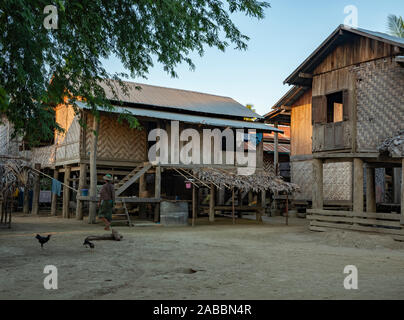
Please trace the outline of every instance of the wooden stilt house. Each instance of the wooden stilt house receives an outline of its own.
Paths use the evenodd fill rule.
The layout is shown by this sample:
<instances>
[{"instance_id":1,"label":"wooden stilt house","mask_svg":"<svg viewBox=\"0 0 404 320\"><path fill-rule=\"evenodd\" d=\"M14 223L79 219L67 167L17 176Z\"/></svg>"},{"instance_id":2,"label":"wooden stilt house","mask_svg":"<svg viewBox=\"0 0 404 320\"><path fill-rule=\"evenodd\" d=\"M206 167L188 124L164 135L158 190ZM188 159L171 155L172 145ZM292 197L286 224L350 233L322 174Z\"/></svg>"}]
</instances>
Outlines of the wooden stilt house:
<instances>
[{"instance_id":1,"label":"wooden stilt house","mask_svg":"<svg viewBox=\"0 0 404 320\"><path fill-rule=\"evenodd\" d=\"M202 138L204 129L229 129L234 133L238 128L247 133L250 128L259 134L282 131L263 123L262 117L230 98L188 91L127 82L129 93L123 93L117 84L118 99L105 84L107 96L115 107L114 111L101 111L96 156L96 167L97 181L101 183L103 175L108 173L113 176L117 195L127 203L134 203L138 205L155 206L153 218L156 222L159 218L159 204L162 200L179 201L177 200L192 201L194 211L199 209L195 205L196 198L199 194L189 188L190 183L195 188L207 188L210 195L209 212L210 222L215 220L215 206L219 204L221 212L225 211L226 199L217 195L217 182L205 183L192 170L207 168L221 170L230 173L246 165L229 161L228 157L235 157L236 153L228 155L224 149L218 151L223 154L223 164L213 164L213 154L211 164L205 163L203 151L200 155L200 164L188 163L178 163L172 159L178 159L182 148L188 142L172 139L172 132L182 133L187 129L194 129ZM36 162L41 162L41 167L54 169L54 179L64 180L63 197L63 217L67 218L73 214L79 219L83 219L83 205L96 199L72 192L69 186L76 190L90 189L89 168L94 137L93 130L93 116L84 102L78 102L79 114L75 113L73 107L68 104L56 106L56 121L65 129L65 133L56 133L54 144L46 147L34 149L32 155ZM150 163L149 153L155 142L150 142L148 138L151 131L158 128L165 129L168 134L168 163ZM138 118L141 128L132 130L127 122L119 122L118 118L120 113L128 113ZM256 175L263 173L263 143L262 138L256 146ZM57 213L57 196L53 195L52 215ZM77 199L75 213L70 209L71 199ZM258 204L256 208L250 208L250 212L260 210L264 207ZM79 124L80 118L87 124L87 130ZM241 211L243 200L238 199L238 206ZM254 122L245 118L256 118L261 120ZM234 211L229 204L226 211ZM262 196L265 205L265 189Z\"/></svg>"},{"instance_id":2,"label":"wooden stilt house","mask_svg":"<svg viewBox=\"0 0 404 320\"><path fill-rule=\"evenodd\" d=\"M339 26L284 82L294 86L281 100L281 104L291 109L291 152L292 182L300 184L302 192L294 197L311 202L314 209L310 210L311 230L321 230L331 228L383 232L388 233L400 238L404 237L404 185L401 181L403 173L404 154L387 155L380 152L379 147L385 139L393 137L404 128L404 70L403 65L404 39L393 37L382 33ZM377 202L377 195L386 184L379 181L377 173L379 169L388 170L393 180L395 198L385 205ZM349 209L345 211L324 210L326 205L336 206L341 204Z\"/></svg>"}]
</instances>

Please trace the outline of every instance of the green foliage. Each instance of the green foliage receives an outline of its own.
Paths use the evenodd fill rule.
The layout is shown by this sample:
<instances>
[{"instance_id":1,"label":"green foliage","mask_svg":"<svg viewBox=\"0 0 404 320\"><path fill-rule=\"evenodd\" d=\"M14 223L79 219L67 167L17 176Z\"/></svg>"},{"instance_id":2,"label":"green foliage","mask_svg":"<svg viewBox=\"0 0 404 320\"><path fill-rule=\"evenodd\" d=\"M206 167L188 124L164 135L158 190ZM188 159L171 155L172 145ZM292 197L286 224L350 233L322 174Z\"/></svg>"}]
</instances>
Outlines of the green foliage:
<instances>
[{"instance_id":1,"label":"green foliage","mask_svg":"<svg viewBox=\"0 0 404 320\"><path fill-rule=\"evenodd\" d=\"M268 3L254 0L158 0L58 0L54 2L58 10L58 29L47 30L43 25L44 18L48 15L43 13L45 6L50 5L49 0L9 0L0 2L0 114L4 114L14 125L16 134L25 136L26 141L33 146L43 139L50 139L55 129L60 129L55 121L52 107L60 103L67 96L74 105L75 99L80 96L91 106L93 114L98 115L98 107L113 108L106 98L104 90L99 84L102 79L114 79L127 78L128 74L109 74L102 65L101 60L114 56L119 58L132 77L146 77L151 67L157 62L163 65L166 72L175 77L175 69L177 65L185 62L194 70L194 65L188 55L193 51L202 56L206 46L215 47L223 51L232 43L236 49L246 50L248 37L242 33L231 20L231 14L241 12L252 18L262 19ZM124 115L132 126L137 127L138 123L128 115ZM116 94L113 84L109 83L110 90ZM124 84L120 80L120 86L126 91Z\"/></svg>"},{"instance_id":2,"label":"green foliage","mask_svg":"<svg viewBox=\"0 0 404 320\"><path fill-rule=\"evenodd\" d=\"M404 20L402 16L399 16L393 15L392 14L388 16L388 29L390 34L397 37L404 38Z\"/></svg>"}]
</instances>

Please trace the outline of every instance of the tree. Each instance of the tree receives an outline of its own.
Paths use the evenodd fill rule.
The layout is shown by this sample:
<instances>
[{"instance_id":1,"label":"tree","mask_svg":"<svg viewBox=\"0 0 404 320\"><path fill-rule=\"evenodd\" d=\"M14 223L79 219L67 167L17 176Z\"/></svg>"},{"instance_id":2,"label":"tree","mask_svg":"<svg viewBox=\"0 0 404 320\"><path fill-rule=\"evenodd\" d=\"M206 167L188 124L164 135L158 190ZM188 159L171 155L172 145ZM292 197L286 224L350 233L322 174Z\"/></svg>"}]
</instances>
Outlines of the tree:
<instances>
[{"instance_id":1,"label":"tree","mask_svg":"<svg viewBox=\"0 0 404 320\"><path fill-rule=\"evenodd\" d=\"M393 15L392 14L388 16L388 29L390 34L397 37L404 38L404 20L402 16L399 16Z\"/></svg>"},{"instance_id":2,"label":"tree","mask_svg":"<svg viewBox=\"0 0 404 320\"><path fill-rule=\"evenodd\" d=\"M54 119L53 107L67 98L74 104L78 96L82 98L89 104L94 115L98 115L99 106L112 108L100 84L101 80L106 78L118 80L128 74L110 74L104 69L101 60L114 56L119 58L132 77L146 77L150 69L156 61L164 66L164 70L175 77L175 67L184 61L192 70L195 66L189 56L192 51L202 56L206 47L215 47L222 51L232 44L237 49L245 51L249 38L240 31L231 19L231 14L240 12L257 19L262 19L268 3L255 0L114 0L55 0L53 9L49 9L49 0L8 0L0 2L0 115L5 115L14 126L15 134L23 135L29 144L35 145L42 139L48 139L53 136L54 129L60 129ZM124 83L120 81L122 89L126 89ZM116 93L113 85L109 84L112 91ZM46 29L45 20L49 24Z\"/></svg>"}]
</instances>

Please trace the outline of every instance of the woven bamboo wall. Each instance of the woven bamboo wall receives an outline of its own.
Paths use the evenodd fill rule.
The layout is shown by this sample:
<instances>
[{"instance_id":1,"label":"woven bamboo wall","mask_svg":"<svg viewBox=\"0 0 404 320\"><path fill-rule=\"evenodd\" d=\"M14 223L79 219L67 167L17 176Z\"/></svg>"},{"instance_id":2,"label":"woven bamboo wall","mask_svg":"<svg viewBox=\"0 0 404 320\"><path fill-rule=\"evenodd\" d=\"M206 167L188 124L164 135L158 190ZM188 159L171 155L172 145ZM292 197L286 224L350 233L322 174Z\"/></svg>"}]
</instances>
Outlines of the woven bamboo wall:
<instances>
[{"instance_id":1,"label":"woven bamboo wall","mask_svg":"<svg viewBox=\"0 0 404 320\"><path fill-rule=\"evenodd\" d=\"M75 113L72 107L67 105L61 105L56 108L55 114L56 116L56 121L61 127L65 129L65 132L56 132L55 136L56 154L56 162L60 162L70 160L75 160L79 161L80 133L80 125L78 119L78 117Z\"/></svg>"},{"instance_id":2,"label":"woven bamboo wall","mask_svg":"<svg viewBox=\"0 0 404 320\"><path fill-rule=\"evenodd\" d=\"M339 162L335 163L328 163L324 164L323 180L324 188L324 200L333 200L335 201L352 200L352 162ZM312 187L313 183L312 170L312 160L307 161L297 161L291 162L291 176L292 182L298 184L301 189L301 193L296 193L295 198L297 200L312 200Z\"/></svg>"},{"instance_id":3,"label":"woven bamboo wall","mask_svg":"<svg viewBox=\"0 0 404 320\"><path fill-rule=\"evenodd\" d=\"M11 156L11 155L15 156L19 155L19 146L18 139L12 139L11 136L13 131L13 127L12 126L6 118L1 119L3 123L4 124L0 125L0 155L7 155Z\"/></svg>"},{"instance_id":4,"label":"woven bamboo wall","mask_svg":"<svg viewBox=\"0 0 404 320\"><path fill-rule=\"evenodd\" d=\"M353 69L358 81L356 86L357 96L357 147L359 152L377 152L378 145L387 138L396 134L398 130L404 129L404 68L401 67L390 58L365 63Z\"/></svg>"},{"instance_id":5,"label":"woven bamboo wall","mask_svg":"<svg viewBox=\"0 0 404 320\"><path fill-rule=\"evenodd\" d=\"M117 161L142 162L147 161L147 138L145 130L131 129L126 121L119 123L116 115L101 115L98 141L97 148L97 160ZM93 136L92 130L93 116L89 113L87 116L87 124L88 128L85 135L86 147L85 145L86 156L88 156Z\"/></svg>"}]
</instances>

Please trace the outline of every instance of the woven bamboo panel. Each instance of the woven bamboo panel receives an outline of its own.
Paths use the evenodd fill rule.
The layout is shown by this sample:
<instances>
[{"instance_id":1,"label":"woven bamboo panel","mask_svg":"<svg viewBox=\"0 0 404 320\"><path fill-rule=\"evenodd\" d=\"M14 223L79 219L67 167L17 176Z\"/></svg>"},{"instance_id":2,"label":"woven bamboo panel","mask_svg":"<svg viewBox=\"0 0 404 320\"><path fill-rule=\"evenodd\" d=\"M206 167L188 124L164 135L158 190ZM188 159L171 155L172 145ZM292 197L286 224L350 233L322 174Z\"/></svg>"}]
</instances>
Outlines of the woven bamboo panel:
<instances>
[{"instance_id":1,"label":"woven bamboo panel","mask_svg":"<svg viewBox=\"0 0 404 320\"><path fill-rule=\"evenodd\" d=\"M324 164L323 175L323 180L324 200L337 200L335 201L352 200L352 162L340 162L338 163L330 163ZM312 200L312 186L313 182L312 171L312 160L308 161L301 161L291 162L291 174L292 182L300 186L301 192L295 195L296 200Z\"/></svg>"},{"instance_id":2,"label":"woven bamboo panel","mask_svg":"<svg viewBox=\"0 0 404 320\"><path fill-rule=\"evenodd\" d=\"M100 126L97 147L97 159L114 160L140 162L147 161L147 142L146 131L144 130L131 129L126 122L119 123L116 116L106 116L102 115L100 121ZM91 142L93 138L92 126L93 116L89 113L87 120L88 128L86 131L86 154L88 155L90 151Z\"/></svg>"},{"instance_id":3,"label":"woven bamboo panel","mask_svg":"<svg viewBox=\"0 0 404 320\"><path fill-rule=\"evenodd\" d=\"M297 184L300 188L300 192L297 192L294 196L296 200L310 200L312 197L312 185L313 181L312 172L312 161L303 161L291 162L291 182Z\"/></svg>"},{"instance_id":4,"label":"woven bamboo panel","mask_svg":"<svg viewBox=\"0 0 404 320\"><path fill-rule=\"evenodd\" d=\"M55 136L56 154L56 162L64 161L69 160L79 159L80 135L80 126L79 122L78 117L75 113L72 107L67 105L61 105L56 108L56 120L59 125L64 128L65 132L56 132Z\"/></svg>"},{"instance_id":5,"label":"woven bamboo panel","mask_svg":"<svg viewBox=\"0 0 404 320\"><path fill-rule=\"evenodd\" d=\"M358 128L357 141L358 151L372 151L376 152L379 144L387 138L396 134L398 130L404 129L404 69L390 59L382 59L362 64L360 66L352 69L357 79L357 115L358 119L357 124Z\"/></svg>"},{"instance_id":6,"label":"woven bamboo panel","mask_svg":"<svg viewBox=\"0 0 404 320\"><path fill-rule=\"evenodd\" d=\"M274 172L274 168L273 157L266 153L264 153L263 166L264 171L273 173Z\"/></svg>"},{"instance_id":7,"label":"woven bamboo panel","mask_svg":"<svg viewBox=\"0 0 404 320\"><path fill-rule=\"evenodd\" d=\"M56 155L56 146L54 145L50 145L52 146L48 146L39 148L34 148L33 147L31 156L32 158L32 162L35 163L39 163L41 164L41 168L51 167L55 163Z\"/></svg>"},{"instance_id":8,"label":"woven bamboo panel","mask_svg":"<svg viewBox=\"0 0 404 320\"><path fill-rule=\"evenodd\" d=\"M13 132L13 128L9 121L4 117L2 120L3 124L1 125L0 126L0 155L6 155L21 156L20 152L19 151L19 147L20 143L19 143L17 138L12 139L11 137Z\"/></svg>"},{"instance_id":9,"label":"woven bamboo panel","mask_svg":"<svg viewBox=\"0 0 404 320\"><path fill-rule=\"evenodd\" d=\"M336 163L330 163L324 164L323 182L324 184L324 200L352 200L352 173L353 167L352 162L338 162Z\"/></svg>"}]
</instances>

